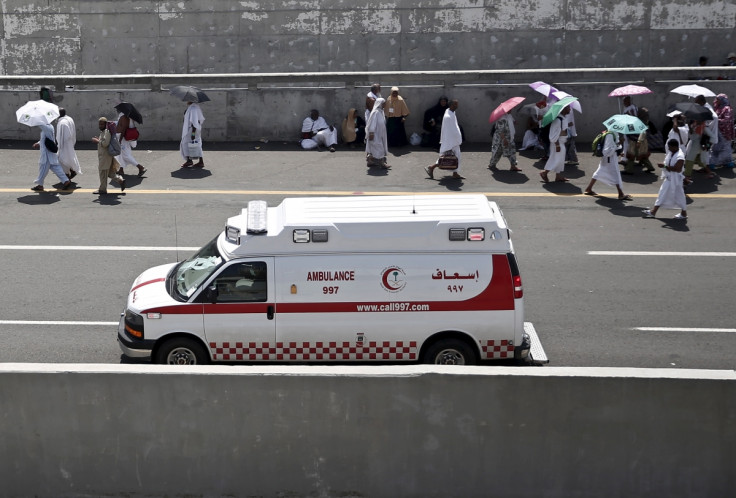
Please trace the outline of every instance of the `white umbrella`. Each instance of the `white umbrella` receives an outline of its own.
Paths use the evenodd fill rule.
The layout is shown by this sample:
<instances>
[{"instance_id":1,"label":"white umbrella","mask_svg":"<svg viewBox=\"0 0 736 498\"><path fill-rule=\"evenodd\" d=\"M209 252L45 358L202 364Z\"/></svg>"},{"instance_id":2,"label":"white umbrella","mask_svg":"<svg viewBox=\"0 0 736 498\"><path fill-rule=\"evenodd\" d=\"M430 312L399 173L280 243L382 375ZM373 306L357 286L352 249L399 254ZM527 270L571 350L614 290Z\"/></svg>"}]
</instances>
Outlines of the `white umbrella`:
<instances>
[{"instance_id":1,"label":"white umbrella","mask_svg":"<svg viewBox=\"0 0 736 498\"><path fill-rule=\"evenodd\" d=\"M690 97L696 97L701 95L705 97L714 97L717 95L710 90L704 87L700 86L696 84L692 84L688 85L683 85L676 88L669 92L684 95Z\"/></svg>"},{"instance_id":2,"label":"white umbrella","mask_svg":"<svg viewBox=\"0 0 736 498\"><path fill-rule=\"evenodd\" d=\"M559 100L561 100L566 97L571 97L573 96L563 91L556 90L558 91L553 91L551 95ZM574 101L569 105L572 109L582 114L582 109L579 101Z\"/></svg>"},{"instance_id":3,"label":"white umbrella","mask_svg":"<svg viewBox=\"0 0 736 498\"><path fill-rule=\"evenodd\" d=\"M31 127L46 124L50 124L60 116L59 109L57 105L41 100L29 101L16 111L17 122Z\"/></svg>"}]
</instances>

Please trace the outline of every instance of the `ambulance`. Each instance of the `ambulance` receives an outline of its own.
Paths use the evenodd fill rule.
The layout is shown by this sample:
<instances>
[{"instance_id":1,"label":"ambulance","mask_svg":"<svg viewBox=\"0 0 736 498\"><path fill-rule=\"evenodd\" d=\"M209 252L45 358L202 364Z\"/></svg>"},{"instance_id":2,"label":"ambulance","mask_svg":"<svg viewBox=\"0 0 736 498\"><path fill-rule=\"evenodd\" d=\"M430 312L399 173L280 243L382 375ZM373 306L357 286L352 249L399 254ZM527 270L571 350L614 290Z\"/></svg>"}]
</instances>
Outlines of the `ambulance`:
<instances>
[{"instance_id":1,"label":"ambulance","mask_svg":"<svg viewBox=\"0 0 736 498\"><path fill-rule=\"evenodd\" d=\"M480 194L423 195L286 198L277 207L268 207L265 201L250 201L240 214L228 219L225 230L185 261L154 267L143 272L133 283L118 327L118 342L124 354L162 364L182 364L287 362L418 362L434 364L474 365L488 360L511 359L526 362L537 335L525 328L522 281L506 221L498 205Z\"/></svg>"}]
</instances>

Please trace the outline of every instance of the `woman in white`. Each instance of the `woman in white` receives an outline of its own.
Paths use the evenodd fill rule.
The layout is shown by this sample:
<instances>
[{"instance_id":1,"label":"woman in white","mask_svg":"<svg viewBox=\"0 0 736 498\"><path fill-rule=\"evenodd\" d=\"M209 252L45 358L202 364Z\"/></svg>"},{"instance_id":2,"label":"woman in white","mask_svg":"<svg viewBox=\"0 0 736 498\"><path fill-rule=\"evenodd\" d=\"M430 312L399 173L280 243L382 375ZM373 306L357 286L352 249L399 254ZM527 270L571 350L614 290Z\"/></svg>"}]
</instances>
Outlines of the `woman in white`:
<instances>
[{"instance_id":1,"label":"woman in white","mask_svg":"<svg viewBox=\"0 0 736 498\"><path fill-rule=\"evenodd\" d=\"M203 157L200 155L198 163L194 165L189 147L190 143L195 142L202 147L202 125L205 119L200 107L197 103L187 102L187 109L184 115L184 119L182 129L182 138L180 144L180 151L181 155L185 160L181 167L183 168L194 167L200 168L204 166Z\"/></svg>"},{"instance_id":2,"label":"woman in white","mask_svg":"<svg viewBox=\"0 0 736 498\"><path fill-rule=\"evenodd\" d=\"M618 191L618 198L621 200L631 200L633 197L624 193L621 188L622 182L621 175L618 163L618 148L621 141L619 133L614 132L610 132L605 134L601 160L597 169L594 173L590 182L583 193L586 195L595 196L598 194L592 190L594 185L598 181L616 187Z\"/></svg>"},{"instance_id":3,"label":"woman in white","mask_svg":"<svg viewBox=\"0 0 736 498\"><path fill-rule=\"evenodd\" d=\"M685 161L685 156L679 146L678 140L671 139L667 142L668 150L664 163L659 163L657 166L664 169L662 176L664 180L660 188L657 199L653 208L643 210L643 214L644 218L654 218L659 208L662 207L666 209L680 209L680 213L673 218L683 220L687 219L686 202L686 198L683 185L683 169Z\"/></svg>"},{"instance_id":4,"label":"woman in white","mask_svg":"<svg viewBox=\"0 0 736 498\"><path fill-rule=\"evenodd\" d=\"M387 163L387 156L388 152L387 141L387 135L385 119L385 115L383 111L385 99L378 97L375 102L366 124L366 155L367 167L375 166L379 166L384 169L389 169L390 167Z\"/></svg>"}]
</instances>

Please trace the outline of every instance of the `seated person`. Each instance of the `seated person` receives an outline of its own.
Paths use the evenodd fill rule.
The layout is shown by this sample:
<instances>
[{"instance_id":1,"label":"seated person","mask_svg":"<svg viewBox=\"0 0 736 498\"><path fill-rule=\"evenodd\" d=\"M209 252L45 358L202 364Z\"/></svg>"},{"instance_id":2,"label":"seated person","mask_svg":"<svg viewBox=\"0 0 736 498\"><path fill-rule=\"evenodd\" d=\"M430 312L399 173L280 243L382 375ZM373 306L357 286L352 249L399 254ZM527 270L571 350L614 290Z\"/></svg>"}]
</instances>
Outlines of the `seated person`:
<instances>
[{"instance_id":1,"label":"seated person","mask_svg":"<svg viewBox=\"0 0 736 498\"><path fill-rule=\"evenodd\" d=\"M353 147L357 144L363 144L365 141L365 128L366 124L364 119L358 115L356 108L351 108L342 123L342 129L341 127L343 141Z\"/></svg>"},{"instance_id":2,"label":"seated person","mask_svg":"<svg viewBox=\"0 0 736 498\"><path fill-rule=\"evenodd\" d=\"M337 130L332 126L327 124L324 118L320 116L318 110L313 109L308 117L304 119L301 131L301 145L304 150L311 150L317 148L321 145L329 148L330 152L335 152L335 146L337 143Z\"/></svg>"},{"instance_id":3,"label":"seated person","mask_svg":"<svg viewBox=\"0 0 736 498\"><path fill-rule=\"evenodd\" d=\"M423 127L425 131L422 136L421 146L426 147L439 148L442 121L445 112L448 107L448 98L443 95L435 106L431 107L424 112Z\"/></svg>"}]
</instances>

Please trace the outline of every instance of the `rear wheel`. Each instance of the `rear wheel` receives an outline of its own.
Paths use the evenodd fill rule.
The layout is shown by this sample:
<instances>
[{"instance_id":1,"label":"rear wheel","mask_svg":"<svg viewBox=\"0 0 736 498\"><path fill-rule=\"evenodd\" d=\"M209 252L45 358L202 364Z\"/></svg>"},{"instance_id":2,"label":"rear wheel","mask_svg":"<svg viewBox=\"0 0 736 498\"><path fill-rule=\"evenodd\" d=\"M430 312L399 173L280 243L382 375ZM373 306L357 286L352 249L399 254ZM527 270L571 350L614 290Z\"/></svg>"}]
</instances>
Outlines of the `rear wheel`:
<instances>
[{"instance_id":1,"label":"rear wheel","mask_svg":"<svg viewBox=\"0 0 736 498\"><path fill-rule=\"evenodd\" d=\"M476 354L468 344L458 339L442 339L429 346L422 358L423 363L428 364L459 365L475 365L477 362Z\"/></svg>"},{"instance_id":2,"label":"rear wheel","mask_svg":"<svg viewBox=\"0 0 736 498\"><path fill-rule=\"evenodd\" d=\"M209 363L209 357L204 347L199 343L192 339L183 337L168 340L161 346L157 352L155 360L157 364L180 365L203 365Z\"/></svg>"}]
</instances>

